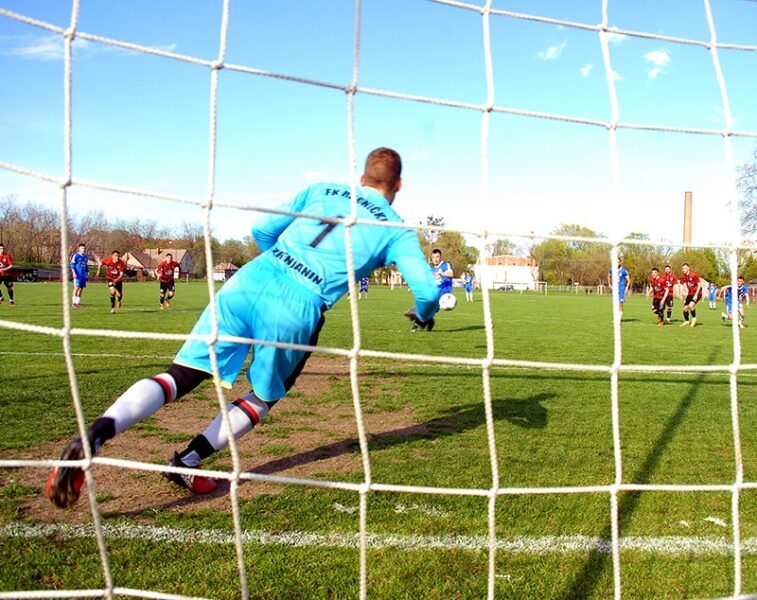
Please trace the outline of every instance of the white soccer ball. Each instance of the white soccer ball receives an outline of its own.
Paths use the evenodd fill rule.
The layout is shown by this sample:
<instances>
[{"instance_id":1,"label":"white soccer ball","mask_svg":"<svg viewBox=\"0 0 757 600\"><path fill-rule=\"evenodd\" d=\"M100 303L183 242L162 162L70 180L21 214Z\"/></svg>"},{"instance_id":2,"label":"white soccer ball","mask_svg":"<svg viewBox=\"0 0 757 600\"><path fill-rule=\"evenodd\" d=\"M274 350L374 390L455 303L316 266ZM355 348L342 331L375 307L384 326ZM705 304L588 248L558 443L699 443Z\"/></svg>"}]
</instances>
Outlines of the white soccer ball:
<instances>
[{"instance_id":1,"label":"white soccer ball","mask_svg":"<svg viewBox=\"0 0 757 600\"><path fill-rule=\"evenodd\" d=\"M454 309L456 305L456 297L451 293L447 293L440 296L439 302L439 306L441 310L449 311Z\"/></svg>"}]
</instances>

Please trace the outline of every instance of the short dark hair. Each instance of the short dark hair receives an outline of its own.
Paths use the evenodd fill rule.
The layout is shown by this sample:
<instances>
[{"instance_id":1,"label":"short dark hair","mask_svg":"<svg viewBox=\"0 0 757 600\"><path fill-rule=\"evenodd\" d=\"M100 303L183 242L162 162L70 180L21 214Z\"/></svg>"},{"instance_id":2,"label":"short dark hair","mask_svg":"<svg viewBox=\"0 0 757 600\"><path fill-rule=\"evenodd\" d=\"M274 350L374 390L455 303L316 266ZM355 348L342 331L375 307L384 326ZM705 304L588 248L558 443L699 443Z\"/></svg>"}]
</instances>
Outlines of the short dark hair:
<instances>
[{"instance_id":1,"label":"short dark hair","mask_svg":"<svg viewBox=\"0 0 757 600\"><path fill-rule=\"evenodd\" d=\"M681 266L683 267L684 266L690 266L689 263L684 262Z\"/></svg>"},{"instance_id":2,"label":"short dark hair","mask_svg":"<svg viewBox=\"0 0 757 600\"><path fill-rule=\"evenodd\" d=\"M401 157L395 150L385 147L381 147L374 150L367 156L364 171L364 184L384 190L390 190L394 188L401 177L402 166Z\"/></svg>"},{"instance_id":3,"label":"short dark hair","mask_svg":"<svg viewBox=\"0 0 757 600\"><path fill-rule=\"evenodd\" d=\"M173 258L173 255L171 253L167 253L166 256L169 257Z\"/></svg>"},{"instance_id":4,"label":"short dark hair","mask_svg":"<svg viewBox=\"0 0 757 600\"><path fill-rule=\"evenodd\" d=\"M656 267L652 267L651 271L655 271L659 272L659 269Z\"/></svg>"},{"instance_id":5,"label":"short dark hair","mask_svg":"<svg viewBox=\"0 0 757 600\"><path fill-rule=\"evenodd\" d=\"M82 247L82 246L86 247L86 243L82 242L81 241L78 245L78 247Z\"/></svg>"},{"instance_id":6,"label":"short dark hair","mask_svg":"<svg viewBox=\"0 0 757 600\"><path fill-rule=\"evenodd\" d=\"M112 250L111 254L114 254L115 253L120 255L121 254L119 250Z\"/></svg>"},{"instance_id":7,"label":"short dark hair","mask_svg":"<svg viewBox=\"0 0 757 600\"><path fill-rule=\"evenodd\" d=\"M442 255L442 251L440 249L436 248L435 247L432 251L432 254L437 254Z\"/></svg>"}]
</instances>

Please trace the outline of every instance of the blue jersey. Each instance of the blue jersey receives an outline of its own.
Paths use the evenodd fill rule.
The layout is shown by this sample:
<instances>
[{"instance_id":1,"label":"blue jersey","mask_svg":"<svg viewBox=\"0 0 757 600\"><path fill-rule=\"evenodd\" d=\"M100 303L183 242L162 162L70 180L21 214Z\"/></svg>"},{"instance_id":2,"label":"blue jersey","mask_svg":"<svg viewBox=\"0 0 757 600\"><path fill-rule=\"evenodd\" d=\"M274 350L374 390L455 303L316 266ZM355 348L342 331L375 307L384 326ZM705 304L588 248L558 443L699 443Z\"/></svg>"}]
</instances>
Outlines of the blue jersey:
<instances>
[{"instance_id":1,"label":"blue jersey","mask_svg":"<svg viewBox=\"0 0 757 600\"><path fill-rule=\"evenodd\" d=\"M627 285L629 274L627 270L624 266L619 266L618 270L619 292L622 294L625 290ZM608 270L608 275L612 276L612 269Z\"/></svg>"},{"instance_id":2,"label":"blue jersey","mask_svg":"<svg viewBox=\"0 0 757 600\"><path fill-rule=\"evenodd\" d=\"M86 254L82 254L78 252L73 255L70 265L72 270L78 279L86 279L88 272L88 259Z\"/></svg>"},{"instance_id":3,"label":"blue jersey","mask_svg":"<svg viewBox=\"0 0 757 600\"><path fill-rule=\"evenodd\" d=\"M325 222L315 218L298 218L286 215L267 214L252 229L252 235L263 252L256 260L285 275L301 288L319 296L328 309L348 291L348 280L344 225ZM351 227L352 250L356 280L366 277L377 268L394 263L407 281L416 301L416 314L420 320L429 320L438 309L438 289L421 251L416 232L412 229L373 226L359 222ZM352 210L350 186L341 184L319 183L304 190L279 210L329 218L348 217ZM404 223L384 196L373 188L357 187L357 218L380 223Z\"/></svg>"},{"instance_id":4,"label":"blue jersey","mask_svg":"<svg viewBox=\"0 0 757 600\"><path fill-rule=\"evenodd\" d=\"M368 288L369 280L367 277L359 280L360 290L361 291L368 291Z\"/></svg>"},{"instance_id":5,"label":"blue jersey","mask_svg":"<svg viewBox=\"0 0 757 600\"><path fill-rule=\"evenodd\" d=\"M471 292L473 289L473 285L474 279L472 275L466 274L463 279L464 281L464 288L466 292Z\"/></svg>"},{"instance_id":6,"label":"blue jersey","mask_svg":"<svg viewBox=\"0 0 757 600\"><path fill-rule=\"evenodd\" d=\"M452 293L452 278L442 275L442 273L451 270L452 268L449 262L445 261L441 261L439 265L431 267L431 271L437 282L439 296L448 293Z\"/></svg>"},{"instance_id":7,"label":"blue jersey","mask_svg":"<svg viewBox=\"0 0 757 600\"><path fill-rule=\"evenodd\" d=\"M740 302L748 295L748 287L745 282L737 288L738 298ZM732 294L732 286L728 285L725 289L725 296L726 300L730 303Z\"/></svg>"},{"instance_id":8,"label":"blue jersey","mask_svg":"<svg viewBox=\"0 0 757 600\"><path fill-rule=\"evenodd\" d=\"M715 285L711 283L708 287L708 300L713 303L716 299L716 294L718 289Z\"/></svg>"}]
</instances>

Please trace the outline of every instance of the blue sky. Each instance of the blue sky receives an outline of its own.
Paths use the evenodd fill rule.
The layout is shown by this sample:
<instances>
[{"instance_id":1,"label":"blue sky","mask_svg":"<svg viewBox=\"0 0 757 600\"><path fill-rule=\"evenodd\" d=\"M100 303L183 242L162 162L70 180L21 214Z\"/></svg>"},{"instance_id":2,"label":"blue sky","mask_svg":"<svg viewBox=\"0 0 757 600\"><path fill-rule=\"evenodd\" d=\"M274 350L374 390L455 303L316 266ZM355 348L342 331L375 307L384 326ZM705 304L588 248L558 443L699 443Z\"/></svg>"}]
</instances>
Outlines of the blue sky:
<instances>
[{"instance_id":1,"label":"blue sky","mask_svg":"<svg viewBox=\"0 0 757 600\"><path fill-rule=\"evenodd\" d=\"M728 184L723 137L624 129L617 131L621 203L612 202L609 135L606 128L492 112L489 131L489 196L484 198L481 182L481 112L358 93L354 106L358 170L367 151L383 144L398 149L404 158L404 187L395 205L408 222L418 222L431 213L444 216L450 228L545 234L564 223L576 223L613 237L641 231L655 239L681 242L684 192L694 193L693 243L723 243L733 231L733 220L726 207ZM73 68L73 178L199 198L208 195L209 68L81 40L76 41ZM339 90L228 70L219 71L216 199L249 206L274 207L316 179L344 180L349 177L347 96ZM487 98L481 16L477 12L424 0L362 0L360 87L481 105ZM495 106L609 121L611 108L598 33L560 25L492 15L491 34ZM352 80L355 9L354 0L293 0L286 3L232 0L226 63L340 85ZM6 84L0 98L0 161L60 177L64 170L62 37L0 14L0 75ZM723 107L709 50L700 46L614 35L609 44L621 122L686 128L723 129ZM218 55L222 9L221 0L81 0L78 31L210 60ZM701 40L710 40L703 0L609 0L609 26L621 29ZM154 219L169 226L201 218L201 210L185 205L76 187L69 192L73 214L101 208L109 217ZM737 131L757 132L757 51L718 50ZM750 0L711 0L718 42L757 46L757 3ZM495 0L492 8L595 25L601 22L602 0ZM0 195L56 206L60 196L53 185L0 168ZM71 3L54 0L0 0L0 7L64 28L70 23ZM256 213L221 208L213 213L214 233L221 239L246 236ZM756 138L732 138L737 165L750 159Z\"/></svg>"}]
</instances>

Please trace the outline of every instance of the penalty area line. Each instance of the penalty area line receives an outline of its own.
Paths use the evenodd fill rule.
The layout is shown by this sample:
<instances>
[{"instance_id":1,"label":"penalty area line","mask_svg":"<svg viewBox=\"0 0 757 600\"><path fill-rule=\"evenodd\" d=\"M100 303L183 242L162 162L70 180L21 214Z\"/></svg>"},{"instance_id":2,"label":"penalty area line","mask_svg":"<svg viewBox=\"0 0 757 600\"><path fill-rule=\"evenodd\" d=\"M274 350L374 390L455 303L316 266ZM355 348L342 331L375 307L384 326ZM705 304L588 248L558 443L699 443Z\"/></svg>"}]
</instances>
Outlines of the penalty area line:
<instances>
[{"instance_id":1,"label":"penalty area line","mask_svg":"<svg viewBox=\"0 0 757 600\"><path fill-rule=\"evenodd\" d=\"M733 555L733 544L729 539L722 537L684 536L638 536L620 538L620 551L631 551L670 555ZM234 533L216 529L188 529L143 525L104 525L103 530L106 538L113 540L131 540L173 543L201 543L219 545L230 545L234 543ZM497 539L497 550L508 553L540 555L597 552L610 555L612 548L610 540L587 536L546 536L538 537L520 536ZM368 549L392 549L409 551L437 550L483 551L489 549L487 536L438 536L367 534ZM299 532L274 533L263 530L248 530L242 533L243 545L313 548L317 547L355 549L360 545L358 533L321 533ZM0 527L0 538L30 539L50 538L69 540L94 538L95 528L91 525L43 524L11 523ZM741 550L743 555L757 555L757 538L749 538L742 541Z\"/></svg>"}]
</instances>

